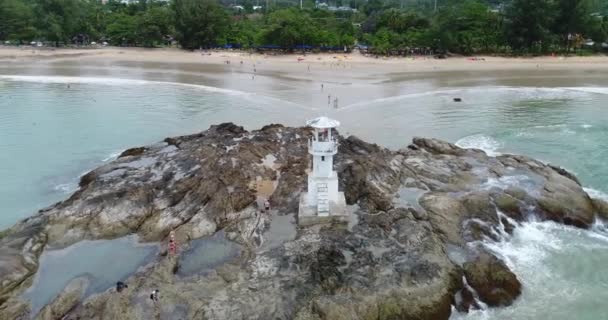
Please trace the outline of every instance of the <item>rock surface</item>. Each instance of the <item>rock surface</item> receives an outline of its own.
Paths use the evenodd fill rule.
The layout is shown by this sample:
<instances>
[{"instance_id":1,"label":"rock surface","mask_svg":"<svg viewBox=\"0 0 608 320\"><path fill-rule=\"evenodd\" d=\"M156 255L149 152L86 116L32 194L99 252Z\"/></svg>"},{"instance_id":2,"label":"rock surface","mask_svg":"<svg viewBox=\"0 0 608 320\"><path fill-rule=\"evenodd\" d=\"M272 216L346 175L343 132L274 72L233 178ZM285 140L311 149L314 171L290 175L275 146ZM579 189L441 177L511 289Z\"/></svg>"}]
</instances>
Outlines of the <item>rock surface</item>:
<instances>
[{"instance_id":1,"label":"rock surface","mask_svg":"<svg viewBox=\"0 0 608 320\"><path fill-rule=\"evenodd\" d=\"M89 280L85 277L79 277L79 278L72 279L59 295L49 304L44 307L38 314L35 319L38 320L48 320L61 319L71 310L78 305L84 294L89 283Z\"/></svg>"},{"instance_id":2,"label":"rock surface","mask_svg":"<svg viewBox=\"0 0 608 320\"><path fill-rule=\"evenodd\" d=\"M109 289L74 303L76 295L62 296L39 315L65 315L67 319L449 319L452 304L465 311L475 306L471 293L465 290L464 277L482 301L491 306L510 305L522 290L518 280L505 264L484 249L481 241L493 241L508 237L509 232L530 214L583 228L592 225L598 207L605 211L602 203L590 199L574 176L564 170L523 156L507 155L488 157L483 151L462 149L449 143L433 139L415 138L407 149L392 151L353 137L341 138L335 166L353 218L349 225L330 225L302 228L272 227L286 215L297 215L298 195L305 189L309 159L307 151L308 128L288 128L275 124L250 132L228 122L193 135L165 139L163 143L126 150L119 158L82 176L79 190L66 200L45 209L0 234L0 319L29 318L27 305L18 297L30 284L43 248L65 247L83 239L115 238L137 232L144 241L165 241L170 230L175 230L180 244L221 231L244 248L239 256L190 276L177 276L175 272L186 255L175 257L159 256L154 263L128 277L129 288L119 293ZM154 304L147 298L150 290L161 287L161 301ZM259 204L269 198L273 214L259 214Z\"/></svg>"},{"instance_id":3,"label":"rock surface","mask_svg":"<svg viewBox=\"0 0 608 320\"><path fill-rule=\"evenodd\" d=\"M465 263L464 267L464 271L468 284L475 289L481 300L485 302L488 306L508 306L521 294L521 284L513 273L509 271L508 267L504 263L494 256L484 253L473 261Z\"/></svg>"}]
</instances>

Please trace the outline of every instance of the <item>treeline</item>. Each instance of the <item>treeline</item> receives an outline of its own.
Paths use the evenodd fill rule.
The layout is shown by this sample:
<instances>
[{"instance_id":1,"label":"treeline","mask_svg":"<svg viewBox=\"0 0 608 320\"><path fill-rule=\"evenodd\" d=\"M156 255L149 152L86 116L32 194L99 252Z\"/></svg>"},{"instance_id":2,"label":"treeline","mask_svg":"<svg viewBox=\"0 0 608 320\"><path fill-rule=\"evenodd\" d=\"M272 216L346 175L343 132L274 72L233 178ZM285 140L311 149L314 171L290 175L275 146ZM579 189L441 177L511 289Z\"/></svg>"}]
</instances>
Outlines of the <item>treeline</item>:
<instances>
[{"instance_id":1,"label":"treeline","mask_svg":"<svg viewBox=\"0 0 608 320\"><path fill-rule=\"evenodd\" d=\"M601 51L608 35L608 20L604 15L608 1L598 0L514 0L504 1L486 0L442 0L436 9L433 1L419 0L416 7L403 7L403 2L378 0L331 2L336 6L349 6L355 9L334 11L313 8L312 0L304 0L304 9L265 1L272 6L255 10L251 0L244 0L242 8L221 5L217 0L173 0L169 1L143 0L129 5L113 0L103 4L98 0L0 0L0 40L15 43L28 43L32 41L46 41L58 46L64 45L108 42L113 45L148 47L170 45L176 42L184 49L219 47L253 48L258 47L297 50L323 48L351 48L357 43L367 45L371 52L379 54L398 54L447 52L465 54L485 53L528 54L555 52L569 52L584 46Z\"/></svg>"}]
</instances>

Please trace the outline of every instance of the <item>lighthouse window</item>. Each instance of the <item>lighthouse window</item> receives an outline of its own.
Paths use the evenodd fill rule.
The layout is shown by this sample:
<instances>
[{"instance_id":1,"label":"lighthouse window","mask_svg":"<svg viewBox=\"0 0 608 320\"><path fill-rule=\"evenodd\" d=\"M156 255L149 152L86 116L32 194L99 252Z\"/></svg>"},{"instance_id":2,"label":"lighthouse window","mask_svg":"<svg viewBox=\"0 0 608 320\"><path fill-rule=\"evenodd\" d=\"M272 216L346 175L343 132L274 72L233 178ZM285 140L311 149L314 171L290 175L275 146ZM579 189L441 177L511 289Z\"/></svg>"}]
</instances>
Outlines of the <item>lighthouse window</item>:
<instances>
[{"instance_id":1,"label":"lighthouse window","mask_svg":"<svg viewBox=\"0 0 608 320\"><path fill-rule=\"evenodd\" d=\"M322 161L325 161L325 157L323 155L321 158Z\"/></svg>"}]
</instances>

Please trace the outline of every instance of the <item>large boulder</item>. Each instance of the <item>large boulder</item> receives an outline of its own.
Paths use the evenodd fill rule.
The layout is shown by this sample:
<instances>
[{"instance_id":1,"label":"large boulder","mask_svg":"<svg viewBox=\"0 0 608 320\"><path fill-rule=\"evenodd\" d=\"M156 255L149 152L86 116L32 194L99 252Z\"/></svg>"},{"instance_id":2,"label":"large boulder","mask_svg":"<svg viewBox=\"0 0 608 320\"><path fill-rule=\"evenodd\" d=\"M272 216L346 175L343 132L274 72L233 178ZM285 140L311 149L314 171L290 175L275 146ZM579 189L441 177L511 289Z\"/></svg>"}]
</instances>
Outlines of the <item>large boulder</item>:
<instances>
[{"instance_id":1,"label":"large boulder","mask_svg":"<svg viewBox=\"0 0 608 320\"><path fill-rule=\"evenodd\" d=\"M495 307L511 305L516 298L521 294L521 284L517 278L501 260L490 254L486 253L482 253L473 261L464 264L464 271L467 281L471 287L475 289L481 300L489 306Z\"/></svg>"},{"instance_id":2,"label":"large boulder","mask_svg":"<svg viewBox=\"0 0 608 320\"><path fill-rule=\"evenodd\" d=\"M446 194L426 194L421 198L420 203L427 212L428 214L429 220L436 231L445 241L455 244L463 244L463 240L461 234L461 226L467 210L459 200Z\"/></svg>"}]
</instances>

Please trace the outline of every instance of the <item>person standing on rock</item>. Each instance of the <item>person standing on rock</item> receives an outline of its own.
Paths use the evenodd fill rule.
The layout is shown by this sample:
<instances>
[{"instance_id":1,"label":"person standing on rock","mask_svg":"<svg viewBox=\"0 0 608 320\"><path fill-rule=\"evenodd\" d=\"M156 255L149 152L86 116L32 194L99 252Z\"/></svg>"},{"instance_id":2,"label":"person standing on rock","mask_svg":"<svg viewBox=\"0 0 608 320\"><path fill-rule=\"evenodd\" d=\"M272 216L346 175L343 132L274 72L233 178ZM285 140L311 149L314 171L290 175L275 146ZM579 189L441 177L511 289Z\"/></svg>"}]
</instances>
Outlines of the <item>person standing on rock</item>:
<instances>
[{"instance_id":1,"label":"person standing on rock","mask_svg":"<svg viewBox=\"0 0 608 320\"><path fill-rule=\"evenodd\" d=\"M177 248L176 242L175 239L175 235L174 231L171 231L170 233L169 246L168 245L169 252L171 256L175 256Z\"/></svg>"},{"instance_id":2,"label":"person standing on rock","mask_svg":"<svg viewBox=\"0 0 608 320\"><path fill-rule=\"evenodd\" d=\"M155 289L155 291L154 289L150 295L150 298L154 304L155 303L158 302L159 298L159 289Z\"/></svg>"},{"instance_id":3,"label":"person standing on rock","mask_svg":"<svg viewBox=\"0 0 608 320\"><path fill-rule=\"evenodd\" d=\"M128 288L128 284L127 286L124 282L121 281L118 281L116 284L116 291L119 292L120 292L125 289Z\"/></svg>"},{"instance_id":4,"label":"person standing on rock","mask_svg":"<svg viewBox=\"0 0 608 320\"><path fill-rule=\"evenodd\" d=\"M270 210L270 203L267 199L264 203L265 212L268 213Z\"/></svg>"}]
</instances>

